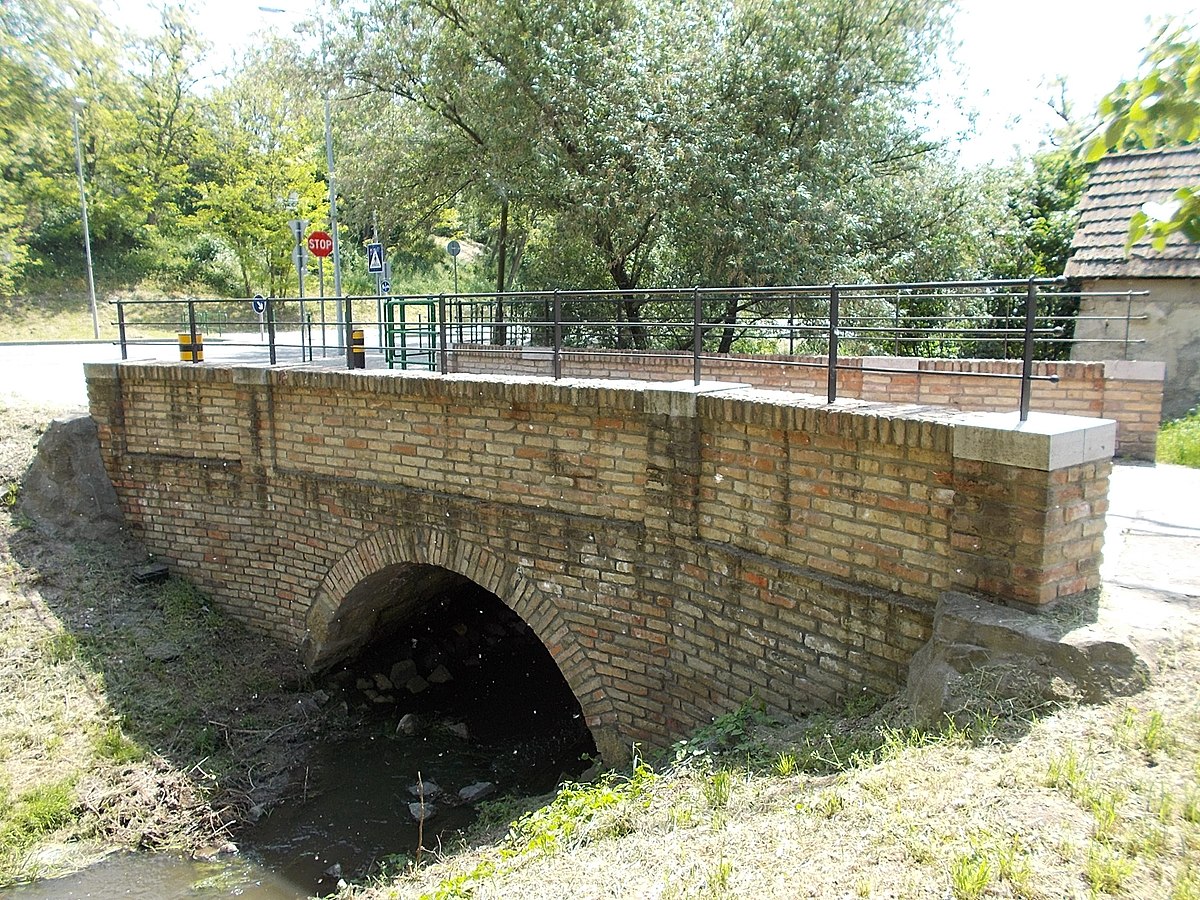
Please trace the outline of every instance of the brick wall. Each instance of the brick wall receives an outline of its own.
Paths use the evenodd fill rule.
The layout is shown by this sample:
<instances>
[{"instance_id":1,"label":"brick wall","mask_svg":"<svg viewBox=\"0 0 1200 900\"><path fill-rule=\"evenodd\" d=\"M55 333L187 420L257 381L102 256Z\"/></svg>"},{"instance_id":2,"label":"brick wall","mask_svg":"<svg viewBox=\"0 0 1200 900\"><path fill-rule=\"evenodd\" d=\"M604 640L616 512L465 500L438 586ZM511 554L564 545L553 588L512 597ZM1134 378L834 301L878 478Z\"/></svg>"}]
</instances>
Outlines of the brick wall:
<instances>
[{"instance_id":1,"label":"brick wall","mask_svg":"<svg viewBox=\"0 0 1200 900\"><path fill-rule=\"evenodd\" d=\"M1117 456L1153 461L1162 411L1165 370L1161 363L1111 362L1036 362L1034 375L1056 377L1058 382L1034 381L1032 387L1031 408L1043 412L1112 419L1118 423ZM841 357L837 396L885 403L933 405L968 411L1007 411L1018 409L1020 360L943 360L902 357ZM827 373L825 357L729 356L704 358L701 378L827 396ZM637 354L570 350L561 355L561 370L564 378L636 378L660 381L691 380L695 374L690 353ZM448 355L451 371L478 374L501 372L509 374L546 375L553 373L550 350L461 345Z\"/></svg>"},{"instance_id":2,"label":"brick wall","mask_svg":"<svg viewBox=\"0 0 1200 900\"><path fill-rule=\"evenodd\" d=\"M827 407L812 396L754 389L388 373L130 364L88 365L89 396L106 463L132 527L148 546L241 619L301 650L319 668L369 637L365 632L398 598L380 596L350 615L346 596L381 572L401 586L408 566L441 566L471 578L510 605L544 641L581 702L598 742L616 756L630 739L660 744L756 695L778 712L799 712L867 689L888 694L903 684L909 659L927 637L934 603L944 589L969 589L1004 600L1040 603L1095 585L1113 425L1056 416L1020 429L1005 421L962 417L944 409L845 401Z\"/></svg>"}]
</instances>

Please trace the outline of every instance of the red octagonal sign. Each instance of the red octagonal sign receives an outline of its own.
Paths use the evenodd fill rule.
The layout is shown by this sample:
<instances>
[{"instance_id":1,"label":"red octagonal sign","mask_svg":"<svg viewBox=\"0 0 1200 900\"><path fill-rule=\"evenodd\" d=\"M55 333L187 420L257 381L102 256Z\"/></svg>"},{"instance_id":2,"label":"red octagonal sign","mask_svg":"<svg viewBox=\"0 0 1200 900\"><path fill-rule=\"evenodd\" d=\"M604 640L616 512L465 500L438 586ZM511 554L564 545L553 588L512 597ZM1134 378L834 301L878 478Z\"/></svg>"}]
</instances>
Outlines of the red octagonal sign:
<instances>
[{"instance_id":1,"label":"red octagonal sign","mask_svg":"<svg viewBox=\"0 0 1200 900\"><path fill-rule=\"evenodd\" d=\"M333 247L333 243L329 233L322 231L315 231L310 234L307 243L308 249L315 257L326 257L331 254Z\"/></svg>"}]
</instances>

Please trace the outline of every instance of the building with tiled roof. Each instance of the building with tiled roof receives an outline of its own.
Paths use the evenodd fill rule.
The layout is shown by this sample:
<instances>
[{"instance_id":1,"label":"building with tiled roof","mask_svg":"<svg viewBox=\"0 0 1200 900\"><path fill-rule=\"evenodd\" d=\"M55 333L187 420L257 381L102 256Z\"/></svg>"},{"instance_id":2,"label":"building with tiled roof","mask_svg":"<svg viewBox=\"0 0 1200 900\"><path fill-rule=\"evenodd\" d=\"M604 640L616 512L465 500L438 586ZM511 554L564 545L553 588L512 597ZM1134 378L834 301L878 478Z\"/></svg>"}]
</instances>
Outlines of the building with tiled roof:
<instances>
[{"instance_id":1,"label":"building with tiled roof","mask_svg":"<svg viewBox=\"0 0 1200 900\"><path fill-rule=\"evenodd\" d=\"M1200 146L1112 154L1100 160L1089 179L1089 185L1080 205L1080 217L1065 275L1080 280L1084 294L1097 292L1117 295L1083 297L1076 326L1073 360L1121 359L1160 361L1166 365L1163 414L1167 418L1179 417L1200 402L1200 245L1175 232L1160 252L1144 239L1126 251L1130 220L1140 210L1170 203L1179 188L1200 186ZM1131 312L1126 343L1125 312ZM1129 296L1130 292L1149 291L1149 296Z\"/></svg>"}]
</instances>

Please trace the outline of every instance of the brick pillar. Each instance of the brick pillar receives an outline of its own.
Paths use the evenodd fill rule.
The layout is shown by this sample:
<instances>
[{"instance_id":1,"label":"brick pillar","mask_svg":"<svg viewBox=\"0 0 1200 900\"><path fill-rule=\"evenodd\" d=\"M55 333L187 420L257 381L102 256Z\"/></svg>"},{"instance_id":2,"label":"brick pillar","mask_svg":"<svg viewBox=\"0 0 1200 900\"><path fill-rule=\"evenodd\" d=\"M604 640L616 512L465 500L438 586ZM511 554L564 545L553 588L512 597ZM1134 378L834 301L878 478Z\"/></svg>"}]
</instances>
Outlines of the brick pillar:
<instances>
[{"instance_id":1,"label":"brick pillar","mask_svg":"<svg viewBox=\"0 0 1200 900\"><path fill-rule=\"evenodd\" d=\"M1104 371L1103 416L1119 421L1117 436L1117 453L1120 457L1151 461L1155 460L1157 437L1162 414L1163 386L1165 375L1165 362L1107 361L1103 363Z\"/></svg>"},{"instance_id":2,"label":"brick pillar","mask_svg":"<svg viewBox=\"0 0 1200 900\"><path fill-rule=\"evenodd\" d=\"M1017 413L978 413L963 417L954 427L953 484L956 493L951 528L955 587L999 600L1038 606L1100 586L1099 569L1116 426L1115 421L1033 413L1025 424L1017 421Z\"/></svg>"}]
</instances>

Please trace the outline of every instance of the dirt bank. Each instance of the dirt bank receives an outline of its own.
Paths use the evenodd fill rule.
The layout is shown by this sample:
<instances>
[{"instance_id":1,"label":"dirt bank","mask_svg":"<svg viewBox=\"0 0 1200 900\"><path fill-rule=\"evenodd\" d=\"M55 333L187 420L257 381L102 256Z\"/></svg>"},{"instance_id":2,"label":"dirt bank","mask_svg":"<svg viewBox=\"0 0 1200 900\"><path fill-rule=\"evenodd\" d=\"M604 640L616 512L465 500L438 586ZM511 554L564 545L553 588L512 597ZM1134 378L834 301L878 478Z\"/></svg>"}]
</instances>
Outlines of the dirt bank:
<instances>
[{"instance_id":1,"label":"dirt bank","mask_svg":"<svg viewBox=\"0 0 1200 900\"><path fill-rule=\"evenodd\" d=\"M43 427L57 410L9 404L0 409L0 489L6 505L0 520L0 816L0 885L71 868L90 853L114 847L182 850L199 854L214 852L235 838L239 824L258 815L288 790L288 776L317 736L337 726L326 694L313 690L296 659L216 613L188 584L173 579L158 585L136 584L131 573L146 560L135 545L92 542L62 543L41 535L20 515L17 489Z\"/></svg>"}]
</instances>

